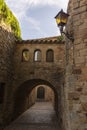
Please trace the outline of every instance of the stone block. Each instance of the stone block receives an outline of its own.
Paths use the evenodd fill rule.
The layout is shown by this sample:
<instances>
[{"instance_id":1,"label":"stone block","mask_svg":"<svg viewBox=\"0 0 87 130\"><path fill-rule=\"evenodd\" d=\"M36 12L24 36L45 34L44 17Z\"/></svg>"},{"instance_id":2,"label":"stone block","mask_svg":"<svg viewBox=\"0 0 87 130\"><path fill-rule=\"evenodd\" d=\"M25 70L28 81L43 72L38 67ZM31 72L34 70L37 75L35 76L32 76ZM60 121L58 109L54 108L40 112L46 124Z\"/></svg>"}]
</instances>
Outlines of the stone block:
<instances>
[{"instance_id":1,"label":"stone block","mask_svg":"<svg viewBox=\"0 0 87 130\"><path fill-rule=\"evenodd\" d=\"M83 90L82 86L77 85L76 87L76 91L82 92L82 88Z\"/></svg>"},{"instance_id":2,"label":"stone block","mask_svg":"<svg viewBox=\"0 0 87 130\"><path fill-rule=\"evenodd\" d=\"M84 38L84 43L87 43L87 38ZM85 44L86 45L87 47L87 44Z\"/></svg>"},{"instance_id":3,"label":"stone block","mask_svg":"<svg viewBox=\"0 0 87 130\"><path fill-rule=\"evenodd\" d=\"M87 78L87 72L86 74L87 70L87 67L83 67L82 69L82 73L85 79L86 76Z\"/></svg>"},{"instance_id":4,"label":"stone block","mask_svg":"<svg viewBox=\"0 0 87 130\"><path fill-rule=\"evenodd\" d=\"M81 16L80 14L73 16L73 22L79 22L79 20Z\"/></svg>"},{"instance_id":5,"label":"stone block","mask_svg":"<svg viewBox=\"0 0 87 130\"><path fill-rule=\"evenodd\" d=\"M75 48L76 52L85 48L85 45L81 43L80 44L81 40L82 39L78 40L75 42L79 44L75 45Z\"/></svg>"},{"instance_id":6,"label":"stone block","mask_svg":"<svg viewBox=\"0 0 87 130\"><path fill-rule=\"evenodd\" d=\"M75 2L73 3L74 9L80 8L79 7L79 2Z\"/></svg>"},{"instance_id":7,"label":"stone block","mask_svg":"<svg viewBox=\"0 0 87 130\"><path fill-rule=\"evenodd\" d=\"M82 107L81 104L73 104L73 110L76 112L80 113L82 111Z\"/></svg>"},{"instance_id":8,"label":"stone block","mask_svg":"<svg viewBox=\"0 0 87 130\"><path fill-rule=\"evenodd\" d=\"M75 67L74 69L73 67L72 74L81 74L82 72L81 68L77 67Z\"/></svg>"},{"instance_id":9,"label":"stone block","mask_svg":"<svg viewBox=\"0 0 87 130\"><path fill-rule=\"evenodd\" d=\"M79 66L82 64L85 64L85 57L83 56L78 56L80 57L75 57L75 63L80 65Z\"/></svg>"},{"instance_id":10,"label":"stone block","mask_svg":"<svg viewBox=\"0 0 87 130\"><path fill-rule=\"evenodd\" d=\"M86 111L87 113L87 103L83 103L81 104L82 106L83 111Z\"/></svg>"},{"instance_id":11,"label":"stone block","mask_svg":"<svg viewBox=\"0 0 87 130\"><path fill-rule=\"evenodd\" d=\"M87 121L86 117L84 113L78 113L79 117L79 121L82 125L83 124L87 123Z\"/></svg>"},{"instance_id":12,"label":"stone block","mask_svg":"<svg viewBox=\"0 0 87 130\"><path fill-rule=\"evenodd\" d=\"M68 100L79 100L80 96L80 93L76 92L71 92L73 93L69 93L68 96Z\"/></svg>"},{"instance_id":13,"label":"stone block","mask_svg":"<svg viewBox=\"0 0 87 130\"><path fill-rule=\"evenodd\" d=\"M80 6L84 6L86 4L86 0L81 0L80 2Z\"/></svg>"},{"instance_id":14,"label":"stone block","mask_svg":"<svg viewBox=\"0 0 87 130\"><path fill-rule=\"evenodd\" d=\"M87 95L81 95L80 98L81 103L87 103Z\"/></svg>"},{"instance_id":15,"label":"stone block","mask_svg":"<svg viewBox=\"0 0 87 130\"><path fill-rule=\"evenodd\" d=\"M87 56L87 49L85 48L83 50L82 48L79 52L81 57L82 56Z\"/></svg>"},{"instance_id":16,"label":"stone block","mask_svg":"<svg viewBox=\"0 0 87 130\"><path fill-rule=\"evenodd\" d=\"M77 15L82 13L85 12L86 12L86 8L87 8L85 4L84 6L82 6L78 8L73 11L73 15Z\"/></svg>"},{"instance_id":17,"label":"stone block","mask_svg":"<svg viewBox=\"0 0 87 130\"><path fill-rule=\"evenodd\" d=\"M84 86L82 92L82 94L87 95L87 86Z\"/></svg>"}]
</instances>

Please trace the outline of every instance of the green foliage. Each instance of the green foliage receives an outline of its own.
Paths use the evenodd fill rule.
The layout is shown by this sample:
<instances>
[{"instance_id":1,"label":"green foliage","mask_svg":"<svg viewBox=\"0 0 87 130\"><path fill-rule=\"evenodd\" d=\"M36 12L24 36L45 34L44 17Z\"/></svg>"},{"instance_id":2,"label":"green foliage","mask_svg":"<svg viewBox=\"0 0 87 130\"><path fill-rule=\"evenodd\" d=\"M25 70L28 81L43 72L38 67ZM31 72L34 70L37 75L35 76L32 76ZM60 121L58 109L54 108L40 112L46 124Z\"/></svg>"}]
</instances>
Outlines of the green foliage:
<instances>
[{"instance_id":1,"label":"green foliage","mask_svg":"<svg viewBox=\"0 0 87 130\"><path fill-rule=\"evenodd\" d=\"M64 40L64 39L63 35L59 36L58 37L58 41L60 41L60 42Z\"/></svg>"},{"instance_id":2,"label":"green foliage","mask_svg":"<svg viewBox=\"0 0 87 130\"><path fill-rule=\"evenodd\" d=\"M0 0L0 21L4 21L7 25L10 25L13 32L17 38L21 39L21 32L19 24L16 18L12 13L8 7L7 6L5 2L3 1L5 0Z\"/></svg>"}]
</instances>

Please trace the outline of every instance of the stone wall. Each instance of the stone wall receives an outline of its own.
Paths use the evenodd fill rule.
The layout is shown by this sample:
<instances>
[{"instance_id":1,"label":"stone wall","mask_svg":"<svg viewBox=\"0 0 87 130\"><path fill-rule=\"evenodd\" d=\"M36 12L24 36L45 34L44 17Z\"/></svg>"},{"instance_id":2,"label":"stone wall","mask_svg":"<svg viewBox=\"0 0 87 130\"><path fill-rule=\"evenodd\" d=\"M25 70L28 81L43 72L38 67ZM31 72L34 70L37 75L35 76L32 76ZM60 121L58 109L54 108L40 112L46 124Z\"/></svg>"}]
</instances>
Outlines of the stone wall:
<instances>
[{"instance_id":1,"label":"stone wall","mask_svg":"<svg viewBox=\"0 0 87 130\"><path fill-rule=\"evenodd\" d=\"M1 87L3 87L2 85L4 85L3 99L2 103L0 105L0 123L1 125L4 120L5 116L7 116L9 115L9 111L11 111L10 108L11 108L10 105L11 105L10 102L12 86L11 86L13 79L13 61L14 49L16 44L15 43L16 39L12 33L10 27L9 27L3 23L4 24L0 24L0 90L1 92ZM6 112L6 115L5 114Z\"/></svg>"},{"instance_id":2,"label":"stone wall","mask_svg":"<svg viewBox=\"0 0 87 130\"><path fill-rule=\"evenodd\" d=\"M47 81L53 84L54 84L55 87L58 86L58 82L60 82L61 81L57 79L60 77L60 74L63 70L64 72L64 60L65 56L64 51L64 44L60 43L59 45L56 41L54 44L50 42L47 43L42 41L42 43L38 42L40 41L38 39L37 42L33 42L33 43L29 41L22 41L22 42L17 44L14 57L14 83L13 81L14 91L20 86L20 85L29 80L38 79L46 80ZM48 49L52 49L54 53L54 61L52 62L47 62L46 59L46 54L47 50L50 50ZM36 61L34 61L34 53L36 49L37 51L37 49L41 50L42 54L42 57L40 62ZM27 49L29 50L29 60L27 61L23 61L22 58L22 54L23 50L24 50Z\"/></svg>"},{"instance_id":3,"label":"stone wall","mask_svg":"<svg viewBox=\"0 0 87 130\"><path fill-rule=\"evenodd\" d=\"M35 105L36 97L36 92L34 88L28 96L28 105L27 105L29 109L34 103Z\"/></svg>"},{"instance_id":4,"label":"stone wall","mask_svg":"<svg viewBox=\"0 0 87 130\"><path fill-rule=\"evenodd\" d=\"M67 55L68 53L68 63L66 67L65 83L64 90L64 97L65 101L63 107L63 108L65 112L63 119L64 121L64 126L66 130L86 130L87 128L87 1L85 0L70 0L69 3L68 8L69 18L67 26L67 31L68 29L69 33L72 33L74 37L74 42L66 41L68 44L69 49L68 50ZM66 120L65 118L66 116Z\"/></svg>"},{"instance_id":5,"label":"stone wall","mask_svg":"<svg viewBox=\"0 0 87 130\"><path fill-rule=\"evenodd\" d=\"M14 60L14 81L12 82L13 90L13 100L14 106L12 107L14 115L13 114L13 118L14 118L22 113L27 109L26 104L27 97L33 88L34 88L39 85L46 85L52 88L54 92L54 107L57 113L60 112L58 106L58 101L61 102L59 96L58 98L58 94L60 97L60 89L59 89L61 86L61 80L63 80L62 76L64 71L64 65L65 67L64 60L65 56L64 51L65 46L63 42L61 43L60 44L57 40L51 41L53 40L44 40L46 39L41 40L37 39L38 40L29 40L25 41L17 42L15 51ZM54 60L51 62L47 62L46 59L46 53L48 49L52 49L54 53ZM36 49L41 50L42 54L42 56L41 61L34 61L34 58L35 50L38 50ZM26 50L26 48L29 52L29 59L28 61L24 61L22 57L23 55L23 50ZM32 103L30 100L30 104ZM22 99L22 103L21 101Z\"/></svg>"}]
</instances>

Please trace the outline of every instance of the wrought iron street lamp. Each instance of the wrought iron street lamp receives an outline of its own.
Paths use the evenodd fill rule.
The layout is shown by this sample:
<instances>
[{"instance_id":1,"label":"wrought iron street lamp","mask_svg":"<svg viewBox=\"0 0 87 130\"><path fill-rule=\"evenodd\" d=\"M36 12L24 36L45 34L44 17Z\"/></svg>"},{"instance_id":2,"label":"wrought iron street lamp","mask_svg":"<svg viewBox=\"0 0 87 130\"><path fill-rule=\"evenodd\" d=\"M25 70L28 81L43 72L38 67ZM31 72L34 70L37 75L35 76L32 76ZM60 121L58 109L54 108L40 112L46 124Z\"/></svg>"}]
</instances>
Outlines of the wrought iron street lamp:
<instances>
[{"instance_id":1,"label":"wrought iron street lamp","mask_svg":"<svg viewBox=\"0 0 87 130\"><path fill-rule=\"evenodd\" d=\"M62 9L55 17L56 21L57 24L60 30L61 35L62 34L66 34L64 35L70 40L73 42L74 40L75 39L71 36L72 35L67 32L66 33L64 32L64 28L66 25L68 20L69 14L68 14L64 12L63 11Z\"/></svg>"}]
</instances>

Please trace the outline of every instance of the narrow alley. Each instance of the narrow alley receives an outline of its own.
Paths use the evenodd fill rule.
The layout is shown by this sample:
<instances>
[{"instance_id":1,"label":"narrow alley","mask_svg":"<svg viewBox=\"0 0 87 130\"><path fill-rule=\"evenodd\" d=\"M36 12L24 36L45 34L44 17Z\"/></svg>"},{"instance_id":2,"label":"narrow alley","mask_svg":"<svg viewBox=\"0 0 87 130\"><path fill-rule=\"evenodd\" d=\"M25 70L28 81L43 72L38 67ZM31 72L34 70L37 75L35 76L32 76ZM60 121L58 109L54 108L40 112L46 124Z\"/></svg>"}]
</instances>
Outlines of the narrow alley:
<instances>
[{"instance_id":1,"label":"narrow alley","mask_svg":"<svg viewBox=\"0 0 87 130\"><path fill-rule=\"evenodd\" d=\"M25 112L16 120L3 130L59 130L58 121L56 115L56 114L51 103L49 102L36 102L35 105L33 105L30 109Z\"/></svg>"}]
</instances>

